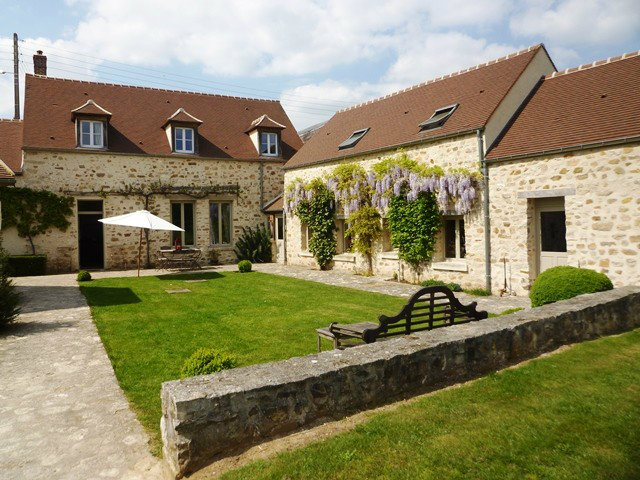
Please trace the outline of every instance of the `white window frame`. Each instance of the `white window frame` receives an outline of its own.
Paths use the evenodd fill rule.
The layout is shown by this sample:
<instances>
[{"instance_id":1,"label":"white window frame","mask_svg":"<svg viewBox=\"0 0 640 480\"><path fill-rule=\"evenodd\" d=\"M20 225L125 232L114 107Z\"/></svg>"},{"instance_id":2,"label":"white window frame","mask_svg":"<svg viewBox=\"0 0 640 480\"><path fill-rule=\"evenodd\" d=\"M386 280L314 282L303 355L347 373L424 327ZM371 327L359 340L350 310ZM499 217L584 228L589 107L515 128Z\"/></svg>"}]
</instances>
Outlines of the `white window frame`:
<instances>
[{"instance_id":1,"label":"white window frame","mask_svg":"<svg viewBox=\"0 0 640 480\"><path fill-rule=\"evenodd\" d=\"M213 246L228 246L233 244L233 202L229 200L212 200L209 204L209 214L210 236L210 244ZM223 242L223 226L222 205L224 204L229 205L229 242ZM219 243L214 243L213 227L211 213L211 205L217 205L218 213L218 224L217 226Z\"/></svg>"},{"instance_id":2,"label":"white window frame","mask_svg":"<svg viewBox=\"0 0 640 480\"><path fill-rule=\"evenodd\" d=\"M79 138L78 143L81 148L104 148L105 144L105 121L87 120L79 120L78 129L79 127ZM89 124L89 137L90 141L87 145L83 141L83 124ZM95 143L95 134L96 136L95 127L96 123L101 126L100 133L100 143Z\"/></svg>"},{"instance_id":3,"label":"white window frame","mask_svg":"<svg viewBox=\"0 0 640 480\"><path fill-rule=\"evenodd\" d=\"M186 231L177 232L175 233L180 235L181 245L186 247L187 246L195 246L196 238L196 210L195 212L196 207L195 202L183 201L176 200L176 201L170 201L171 215L173 211L173 205L176 204L180 205L180 225L175 225L185 230L185 211L184 207L186 203L192 205L192 215L193 237L193 243L189 244L185 243L185 239Z\"/></svg>"},{"instance_id":4,"label":"white window frame","mask_svg":"<svg viewBox=\"0 0 640 480\"><path fill-rule=\"evenodd\" d=\"M308 225L304 223L301 223L301 251L304 252L308 252L309 250L310 230Z\"/></svg>"},{"instance_id":5,"label":"white window frame","mask_svg":"<svg viewBox=\"0 0 640 480\"><path fill-rule=\"evenodd\" d=\"M195 129L188 127L174 127L174 151L178 153L195 153ZM186 149L186 131L191 130L191 149ZM178 146L178 142L179 136L182 143L183 148L179 149Z\"/></svg>"},{"instance_id":6,"label":"white window frame","mask_svg":"<svg viewBox=\"0 0 640 480\"><path fill-rule=\"evenodd\" d=\"M278 134L273 132L260 132L260 155L265 156L279 156ZM262 152L262 142L263 136L266 136L267 142L267 153ZM275 146L275 153L269 153L271 149L271 146Z\"/></svg>"},{"instance_id":7,"label":"white window frame","mask_svg":"<svg viewBox=\"0 0 640 480\"><path fill-rule=\"evenodd\" d=\"M446 232L446 228L443 223L443 233L442 237L443 247L443 257L447 260L461 260L466 258L466 227L465 230L465 256L461 256L461 252L462 242L460 232L461 231L460 227L461 221L464 226L464 217L460 216L446 216L443 218L443 222L449 221L455 221L455 257L447 257Z\"/></svg>"}]
</instances>

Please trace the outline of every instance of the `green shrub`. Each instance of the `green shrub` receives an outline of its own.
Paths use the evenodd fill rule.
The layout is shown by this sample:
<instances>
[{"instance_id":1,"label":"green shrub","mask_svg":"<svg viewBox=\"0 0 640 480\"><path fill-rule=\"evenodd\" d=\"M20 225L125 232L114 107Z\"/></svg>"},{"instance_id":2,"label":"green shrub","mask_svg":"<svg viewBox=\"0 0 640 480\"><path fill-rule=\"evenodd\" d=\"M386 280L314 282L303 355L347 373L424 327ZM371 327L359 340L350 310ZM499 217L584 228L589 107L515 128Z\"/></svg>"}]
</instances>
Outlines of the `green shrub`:
<instances>
[{"instance_id":1,"label":"green shrub","mask_svg":"<svg viewBox=\"0 0 640 480\"><path fill-rule=\"evenodd\" d=\"M237 365L237 360L232 356L222 352L209 348L200 348L193 353L184 363L181 372L181 378L184 378L193 376L210 374L233 368Z\"/></svg>"},{"instance_id":2,"label":"green shrub","mask_svg":"<svg viewBox=\"0 0 640 480\"><path fill-rule=\"evenodd\" d=\"M562 300L572 298L578 295L603 291L613 289L612 281L604 274L589 269L585 269L568 266L557 266L544 271L537 277L533 284L529 295L532 307L536 307Z\"/></svg>"},{"instance_id":3,"label":"green shrub","mask_svg":"<svg viewBox=\"0 0 640 480\"><path fill-rule=\"evenodd\" d=\"M466 288L468 289L463 289L464 292L470 295L475 296L491 296L491 291L488 290L483 288Z\"/></svg>"},{"instance_id":4,"label":"green shrub","mask_svg":"<svg viewBox=\"0 0 640 480\"><path fill-rule=\"evenodd\" d=\"M77 275L77 281L80 282L90 281L92 279L91 275L88 271L84 270L80 270Z\"/></svg>"},{"instance_id":5,"label":"green shrub","mask_svg":"<svg viewBox=\"0 0 640 480\"><path fill-rule=\"evenodd\" d=\"M0 273L0 327L8 324L15 320L20 311L19 305L20 299L20 295L16 290L10 279Z\"/></svg>"},{"instance_id":6,"label":"green shrub","mask_svg":"<svg viewBox=\"0 0 640 480\"><path fill-rule=\"evenodd\" d=\"M272 243L269 229L263 224L257 226L255 230L250 227L242 228L243 233L236 242L235 247L235 252L239 260L248 260L257 263L264 263L272 261Z\"/></svg>"},{"instance_id":7,"label":"green shrub","mask_svg":"<svg viewBox=\"0 0 640 480\"><path fill-rule=\"evenodd\" d=\"M45 255L11 255L7 257L7 271L9 276L19 277L22 276L29 276L46 275L46 267L47 259Z\"/></svg>"},{"instance_id":8,"label":"green shrub","mask_svg":"<svg viewBox=\"0 0 640 480\"><path fill-rule=\"evenodd\" d=\"M459 284L453 282L449 283L436 279L431 278L421 282L421 285L425 287L432 286L445 286L454 292L459 292L463 290Z\"/></svg>"},{"instance_id":9,"label":"green shrub","mask_svg":"<svg viewBox=\"0 0 640 480\"><path fill-rule=\"evenodd\" d=\"M242 273L244 273L251 272L252 268L252 263L248 260L241 260L238 264L238 271Z\"/></svg>"}]
</instances>

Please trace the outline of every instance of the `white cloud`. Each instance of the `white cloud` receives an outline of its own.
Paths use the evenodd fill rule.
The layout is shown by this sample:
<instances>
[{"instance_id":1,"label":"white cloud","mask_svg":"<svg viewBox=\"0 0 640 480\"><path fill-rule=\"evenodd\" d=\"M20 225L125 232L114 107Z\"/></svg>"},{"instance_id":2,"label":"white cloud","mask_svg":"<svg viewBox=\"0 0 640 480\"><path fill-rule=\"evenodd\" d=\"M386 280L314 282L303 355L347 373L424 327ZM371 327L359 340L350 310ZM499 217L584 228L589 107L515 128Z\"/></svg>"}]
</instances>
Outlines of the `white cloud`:
<instances>
[{"instance_id":1,"label":"white cloud","mask_svg":"<svg viewBox=\"0 0 640 480\"><path fill-rule=\"evenodd\" d=\"M595 45L607 45L618 44L632 39L640 30L640 6L637 0L566 0L555 2L548 0L530 0L523 9L515 14L510 21L510 29L514 36L542 37L556 47L568 48L572 46Z\"/></svg>"}]
</instances>

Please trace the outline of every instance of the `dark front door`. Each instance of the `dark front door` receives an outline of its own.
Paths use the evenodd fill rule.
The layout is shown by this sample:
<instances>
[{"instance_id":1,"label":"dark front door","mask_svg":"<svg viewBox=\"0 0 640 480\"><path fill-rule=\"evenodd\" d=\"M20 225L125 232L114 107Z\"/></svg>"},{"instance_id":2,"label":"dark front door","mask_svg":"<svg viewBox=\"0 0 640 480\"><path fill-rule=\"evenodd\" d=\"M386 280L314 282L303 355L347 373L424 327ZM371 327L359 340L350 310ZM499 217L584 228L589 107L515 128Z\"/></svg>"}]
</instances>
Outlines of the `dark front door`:
<instances>
[{"instance_id":1,"label":"dark front door","mask_svg":"<svg viewBox=\"0 0 640 480\"><path fill-rule=\"evenodd\" d=\"M102 218L102 201L78 201L79 262L80 268L87 269L104 269L103 224L97 220Z\"/></svg>"}]
</instances>

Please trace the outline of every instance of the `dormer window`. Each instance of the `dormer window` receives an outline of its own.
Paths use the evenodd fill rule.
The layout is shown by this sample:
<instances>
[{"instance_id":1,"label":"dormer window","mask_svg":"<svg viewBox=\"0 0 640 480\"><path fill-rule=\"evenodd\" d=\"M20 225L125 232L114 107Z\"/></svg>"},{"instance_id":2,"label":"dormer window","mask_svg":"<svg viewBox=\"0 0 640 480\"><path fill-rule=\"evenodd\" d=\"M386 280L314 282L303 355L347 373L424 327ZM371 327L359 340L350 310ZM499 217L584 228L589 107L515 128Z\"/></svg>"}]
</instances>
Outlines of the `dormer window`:
<instances>
[{"instance_id":1,"label":"dormer window","mask_svg":"<svg viewBox=\"0 0 640 480\"><path fill-rule=\"evenodd\" d=\"M279 152L278 145L278 134L273 132L261 132L260 137L260 154L264 156L278 156Z\"/></svg>"},{"instance_id":2,"label":"dormer window","mask_svg":"<svg viewBox=\"0 0 640 480\"><path fill-rule=\"evenodd\" d=\"M175 139L174 143L175 147L175 151L179 153L194 153L194 128L178 127L174 128L175 135Z\"/></svg>"},{"instance_id":3,"label":"dormer window","mask_svg":"<svg viewBox=\"0 0 640 480\"><path fill-rule=\"evenodd\" d=\"M107 126L112 114L91 99L79 107L71 111L73 120L75 121L77 142L78 147L100 149L107 147Z\"/></svg>"},{"instance_id":4,"label":"dormer window","mask_svg":"<svg viewBox=\"0 0 640 480\"><path fill-rule=\"evenodd\" d=\"M435 110L431 117L425 121L419 124L420 131L423 131L438 128L442 126L454 112L458 105L459 104L454 104L448 106L439 108Z\"/></svg>"},{"instance_id":5,"label":"dormer window","mask_svg":"<svg viewBox=\"0 0 640 480\"><path fill-rule=\"evenodd\" d=\"M343 149L350 148L356 145L364 136L368 132L369 128L365 128L354 131L351 136L344 141L338 145L338 149Z\"/></svg>"},{"instance_id":6,"label":"dormer window","mask_svg":"<svg viewBox=\"0 0 640 480\"><path fill-rule=\"evenodd\" d=\"M198 150L198 138L197 129L203 122L187 112L182 108L180 108L169 117L163 126L170 144L172 152L184 154L195 154Z\"/></svg>"},{"instance_id":7,"label":"dormer window","mask_svg":"<svg viewBox=\"0 0 640 480\"><path fill-rule=\"evenodd\" d=\"M248 129L245 130L255 147L259 156L277 157L281 155L282 149L280 145L281 133L286 127L265 114L252 121Z\"/></svg>"},{"instance_id":8,"label":"dormer window","mask_svg":"<svg viewBox=\"0 0 640 480\"><path fill-rule=\"evenodd\" d=\"M80 146L87 148L103 148L105 144L104 139L104 122L91 120L80 120Z\"/></svg>"}]
</instances>

